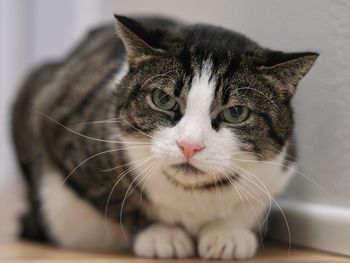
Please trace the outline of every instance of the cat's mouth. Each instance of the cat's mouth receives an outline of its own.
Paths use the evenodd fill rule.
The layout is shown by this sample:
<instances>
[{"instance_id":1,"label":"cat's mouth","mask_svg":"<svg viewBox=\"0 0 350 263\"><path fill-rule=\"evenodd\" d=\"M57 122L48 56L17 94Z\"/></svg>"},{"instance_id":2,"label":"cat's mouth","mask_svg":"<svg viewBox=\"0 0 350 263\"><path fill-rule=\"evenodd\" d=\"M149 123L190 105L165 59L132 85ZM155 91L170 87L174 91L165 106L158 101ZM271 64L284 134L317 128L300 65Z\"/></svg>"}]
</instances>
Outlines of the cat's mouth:
<instances>
[{"instance_id":1,"label":"cat's mouth","mask_svg":"<svg viewBox=\"0 0 350 263\"><path fill-rule=\"evenodd\" d=\"M180 172L187 174L197 175L201 174L205 174L205 172L197 168L191 164L187 162L185 163L177 164L170 166L173 168L177 171Z\"/></svg>"},{"instance_id":2,"label":"cat's mouth","mask_svg":"<svg viewBox=\"0 0 350 263\"><path fill-rule=\"evenodd\" d=\"M236 172L230 176L226 176L221 178L219 178L213 181L205 181L200 183L188 184L190 183L185 183L177 179L169 173L167 171L163 171L163 173L170 182L176 186L179 186L186 190L209 190L216 189L216 190L220 188L232 185L235 180L238 180L239 176Z\"/></svg>"}]
</instances>

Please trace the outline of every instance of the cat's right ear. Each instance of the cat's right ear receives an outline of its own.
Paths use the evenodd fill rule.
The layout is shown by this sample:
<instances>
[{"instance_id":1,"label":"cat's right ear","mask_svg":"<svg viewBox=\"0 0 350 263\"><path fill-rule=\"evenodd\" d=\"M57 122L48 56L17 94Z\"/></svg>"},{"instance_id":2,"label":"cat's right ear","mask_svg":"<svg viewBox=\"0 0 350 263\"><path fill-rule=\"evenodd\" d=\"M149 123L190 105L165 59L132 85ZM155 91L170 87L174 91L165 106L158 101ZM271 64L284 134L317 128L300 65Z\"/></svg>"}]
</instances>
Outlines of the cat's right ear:
<instances>
[{"instance_id":1,"label":"cat's right ear","mask_svg":"<svg viewBox=\"0 0 350 263\"><path fill-rule=\"evenodd\" d=\"M259 69L263 74L263 75L269 79L269 81L274 83L283 98L291 99L293 95L299 82L308 72L311 68L320 54L313 52L298 52L288 53L277 51L272 51L267 54L265 59L264 64L259 67Z\"/></svg>"},{"instance_id":2,"label":"cat's right ear","mask_svg":"<svg viewBox=\"0 0 350 263\"><path fill-rule=\"evenodd\" d=\"M161 49L152 46L151 41L151 35L146 28L136 21L127 17L114 14L114 16L117 20L116 29L117 34L122 41L125 47L129 63L133 64L137 64L141 62L157 55L163 52Z\"/></svg>"}]
</instances>

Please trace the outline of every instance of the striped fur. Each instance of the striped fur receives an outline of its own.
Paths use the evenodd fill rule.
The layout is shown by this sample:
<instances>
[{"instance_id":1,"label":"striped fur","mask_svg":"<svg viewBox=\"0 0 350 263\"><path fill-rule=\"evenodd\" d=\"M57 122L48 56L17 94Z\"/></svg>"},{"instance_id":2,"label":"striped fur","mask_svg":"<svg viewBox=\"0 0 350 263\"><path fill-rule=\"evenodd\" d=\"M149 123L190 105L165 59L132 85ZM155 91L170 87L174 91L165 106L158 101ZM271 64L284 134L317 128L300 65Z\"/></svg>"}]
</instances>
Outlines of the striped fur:
<instances>
[{"instance_id":1,"label":"striped fur","mask_svg":"<svg viewBox=\"0 0 350 263\"><path fill-rule=\"evenodd\" d=\"M78 199L73 202L78 208L83 201L89 205L88 209L106 217L117 224L122 219L128 236L132 238L153 221L179 225L184 230L172 229L170 234L188 241L182 230L200 238L200 228L221 213L215 208L207 218L198 218L198 222L176 219L167 202L177 202L173 198L184 198L198 192L198 197L216 206L212 196L214 189L221 188L226 204L230 199L225 192L232 181L223 177L213 182L205 168L203 174L195 172L191 175L179 166L152 169L162 178L156 182L152 179L149 185L138 184L138 176L148 170L145 165L132 165L156 154L148 145L156 145L159 140L166 138L178 126L184 131L196 123L196 135L205 126L212 139L222 134L221 140L211 142L219 151L233 145L247 158L260 162L251 170L267 174L281 175L291 173L288 168L278 169L265 167L262 162L272 160L280 164L290 162L285 153L293 132L293 116L290 101L300 80L309 70L317 57L317 53L283 53L266 49L242 35L222 28L205 25L188 25L162 18L138 18L138 22L118 15L117 37L113 26L107 25L91 31L81 43L62 61L39 68L28 78L20 92L14 106L13 121L13 135L19 161L28 184L28 198L31 209L22 217L23 237L55 242L80 247L69 239L63 241L66 235L58 235L56 230L62 228L53 216L69 210L57 210L50 214L50 205L46 201L56 199L45 189L46 167L53 167L54 174L62 174L63 187L69 187L61 192ZM252 111L248 121L237 125L225 123L219 115L224 109L235 105L244 105ZM150 95L156 87L176 98L177 106L173 111L161 111L152 103ZM148 236L137 235L135 253L147 256L162 256L145 249L140 240L147 240ZM279 187L274 185L272 192L276 194L282 191L289 177L285 175ZM188 117L189 112L199 112L205 100L207 104L199 119ZM171 194L158 204L158 198L163 198L160 182ZM242 179L242 171L237 171L231 176L238 185ZM199 248L201 257L212 258L223 258L223 256L210 256ZM251 252L243 255L238 254L231 257L244 258L251 256ZM85 243L84 248L94 248L93 241ZM161 227L150 227L162 233L166 231ZM171 253L162 255L167 258L177 256ZM184 257L194 253L180 251ZM94 212L90 212L93 218L99 218ZM247 234L247 240L251 240L251 234ZM99 242L101 235L95 235Z\"/></svg>"}]
</instances>

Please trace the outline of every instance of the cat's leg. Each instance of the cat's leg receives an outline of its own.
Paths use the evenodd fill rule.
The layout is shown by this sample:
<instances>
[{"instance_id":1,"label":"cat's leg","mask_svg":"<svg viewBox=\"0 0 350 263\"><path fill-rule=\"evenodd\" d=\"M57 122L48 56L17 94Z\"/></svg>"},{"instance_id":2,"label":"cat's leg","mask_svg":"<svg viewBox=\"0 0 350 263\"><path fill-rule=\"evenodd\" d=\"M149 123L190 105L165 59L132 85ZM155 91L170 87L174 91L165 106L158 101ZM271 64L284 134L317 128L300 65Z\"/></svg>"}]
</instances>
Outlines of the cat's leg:
<instances>
[{"instance_id":1,"label":"cat's leg","mask_svg":"<svg viewBox=\"0 0 350 263\"><path fill-rule=\"evenodd\" d=\"M141 232L136 236L133 249L135 254L139 256L146 257L169 258L185 258L189 257L194 256L195 252L194 244L191 236L180 227L176 226L171 226L159 224L155 224L150 226Z\"/></svg>"},{"instance_id":2,"label":"cat's leg","mask_svg":"<svg viewBox=\"0 0 350 263\"><path fill-rule=\"evenodd\" d=\"M41 205L41 211L51 239L57 244L63 247L102 251L111 251L124 248L128 246L128 242L122 233L120 225L118 223L104 217L103 213L99 212L95 207L81 197L67 185L63 183L64 177L57 169L46 162L39 186L39 193Z\"/></svg>"},{"instance_id":3,"label":"cat's leg","mask_svg":"<svg viewBox=\"0 0 350 263\"><path fill-rule=\"evenodd\" d=\"M259 223L259 216L264 212L265 207L258 205L253 205L243 209L239 209L235 217L214 221L204 226L201 230L198 236L198 253L200 257L207 259L249 259L255 255L258 247L258 243L256 235L253 230Z\"/></svg>"}]
</instances>

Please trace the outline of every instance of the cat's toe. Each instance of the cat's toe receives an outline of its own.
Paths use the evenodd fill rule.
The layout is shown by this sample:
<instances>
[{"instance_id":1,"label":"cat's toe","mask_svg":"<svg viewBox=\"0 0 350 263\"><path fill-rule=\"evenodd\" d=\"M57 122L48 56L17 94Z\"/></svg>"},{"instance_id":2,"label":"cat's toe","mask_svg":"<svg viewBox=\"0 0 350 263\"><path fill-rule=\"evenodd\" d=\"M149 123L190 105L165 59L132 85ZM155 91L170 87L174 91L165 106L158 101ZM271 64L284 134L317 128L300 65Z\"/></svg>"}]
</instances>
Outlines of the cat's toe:
<instances>
[{"instance_id":1,"label":"cat's toe","mask_svg":"<svg viewBox=\"0 0 350 263\"><path fill-rule=\"evenodd\" d=\"M226 260L233 259L248 259L254 256L256 252L258 247L256 238L254 234L249 230L239 230L223 231L219 229L214 231L214 229L205 233L204 233L199 237L198 250L200 257L207 259L222 259Z\"/></svg>"},{"instance_id":2,"label":"cat's toe","mask_svg":"<svg viewBox=\"0 0 350 263\"><path fill-rule=\"evenodd\" d=\"M178 227L171 227L160 225L152 225L146 229L136 236L135 242L133 248L135 254L142 257L157 258L185 258L190 257L194 255L194 247L193 242L191 238L185 231Z\"/></svg>"}]
</instances>

